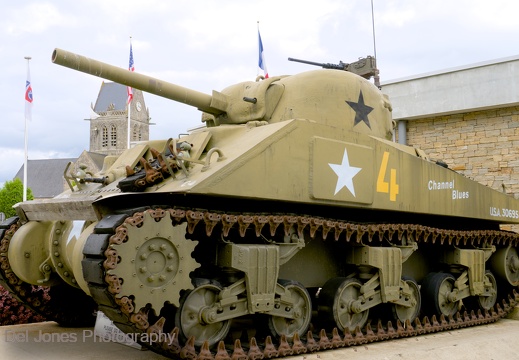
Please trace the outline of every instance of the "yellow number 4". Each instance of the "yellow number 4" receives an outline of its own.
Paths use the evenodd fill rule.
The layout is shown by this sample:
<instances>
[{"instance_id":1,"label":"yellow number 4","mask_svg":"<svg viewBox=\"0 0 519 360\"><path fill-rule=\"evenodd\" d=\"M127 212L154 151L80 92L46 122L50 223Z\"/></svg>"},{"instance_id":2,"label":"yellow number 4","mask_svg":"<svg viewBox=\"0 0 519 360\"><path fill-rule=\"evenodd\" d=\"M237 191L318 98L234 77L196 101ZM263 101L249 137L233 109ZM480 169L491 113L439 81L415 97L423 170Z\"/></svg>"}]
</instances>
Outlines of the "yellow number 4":
<instances>
[{"instance_id":1,"label":"yellow number 4","mask_svg":"<svg viewBox=\"0 0 519 360\"><path fill-rule=\"evenodd\" d=\"M389 193L390 201L396 201L396 197L399 193L399 186L396 181L396 169L390 169L390 181L389 183L384 180L386 175L387 167L389 159L389 152L384 152L379 172L377 180L377 192L384 193Z\"/></svg>"}]
</instances>

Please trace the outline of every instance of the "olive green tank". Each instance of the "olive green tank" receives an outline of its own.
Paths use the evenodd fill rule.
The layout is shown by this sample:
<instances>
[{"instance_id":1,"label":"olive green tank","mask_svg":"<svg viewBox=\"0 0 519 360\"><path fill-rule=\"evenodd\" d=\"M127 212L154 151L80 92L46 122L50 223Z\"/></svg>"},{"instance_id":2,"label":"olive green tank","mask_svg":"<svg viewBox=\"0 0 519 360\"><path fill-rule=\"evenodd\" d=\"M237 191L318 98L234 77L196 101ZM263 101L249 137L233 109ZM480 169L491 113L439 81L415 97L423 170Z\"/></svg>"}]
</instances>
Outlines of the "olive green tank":
<instances>
[{"instance_id":1,"label":"olive green tank","mask_svg":"<svg viewBox=\"0 0 519 360\"><path fill-rule=\"evenodd\" d=\"M138 143L117 157L107 156L101 173L64 171L69 190L52 199L27 201L16 205L17 215L0 225L0 254L2 283L27 304L62 323L77 324L93 322L96 309L106 314L123 332L139 336L141 343L171 358L273 358L492 322L504 316L514 304L519 277L518 234L500 229L502 224L519 224L519 200L471 180L430 159L422 150L392 142L394 127L390 100L354 66L317 70L236 84L208 95L55 48L52 62L199 108L204 126L185 135ZM54 290L50 300L40 296L38 285ZM73 236L71 230L78 221L83 225L79 236Z\"/></svg>"}]
</instances>

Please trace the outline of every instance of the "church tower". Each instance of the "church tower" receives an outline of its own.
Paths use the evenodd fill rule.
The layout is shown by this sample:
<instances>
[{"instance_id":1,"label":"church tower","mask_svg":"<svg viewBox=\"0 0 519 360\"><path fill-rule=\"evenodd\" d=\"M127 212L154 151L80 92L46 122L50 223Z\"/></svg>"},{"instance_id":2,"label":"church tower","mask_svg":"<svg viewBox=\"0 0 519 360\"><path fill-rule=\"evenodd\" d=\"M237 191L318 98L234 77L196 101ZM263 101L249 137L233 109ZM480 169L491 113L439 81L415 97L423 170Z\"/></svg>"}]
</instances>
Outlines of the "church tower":
<instances>
[{"instance_id":1,"label":"church tower","mask_svg":"<svg viewBox=\"0 0 519 360\"><path fill-rule=\"evenodd\" d=\"M149 140L149 128L150 122L149 111L145 105L142 91L133 88L133 100L129 105L127 102L127 87L121 84L112 82L103 82L96 103L92 108L93 112L90 121L90 152L93 152L106 155L118 155L128 148L128 110L130 110L130 143Z\"/></svg>"}]
</instances>

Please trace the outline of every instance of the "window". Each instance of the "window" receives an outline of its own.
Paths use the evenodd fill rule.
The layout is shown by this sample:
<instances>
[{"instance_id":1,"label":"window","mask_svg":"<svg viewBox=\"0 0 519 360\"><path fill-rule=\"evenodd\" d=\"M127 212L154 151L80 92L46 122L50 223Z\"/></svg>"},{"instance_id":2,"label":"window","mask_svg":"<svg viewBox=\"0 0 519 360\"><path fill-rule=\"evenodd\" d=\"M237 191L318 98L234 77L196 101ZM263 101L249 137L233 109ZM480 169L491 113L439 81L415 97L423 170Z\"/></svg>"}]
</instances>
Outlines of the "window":
<instances>
[{"instance_id":1,"label":"window","mask_svg":"<svg viewBox=\"0 0 519 360\"><path fill-rule=\"evenodd\" d=\"M117 129L115 125L112 125L111 128L111 147L116 147L117 145Z\"/></svg>"},{"instance_id":2,"label":"window","mask_svg":"<svg viewBox=\"0 0 519 360\"><path fill-rule=\"evenodd\" d=\"M106 126L103 126L102 131L102 147L107 147L108 145L108 130Z\"/></svg>"}]
</instances>

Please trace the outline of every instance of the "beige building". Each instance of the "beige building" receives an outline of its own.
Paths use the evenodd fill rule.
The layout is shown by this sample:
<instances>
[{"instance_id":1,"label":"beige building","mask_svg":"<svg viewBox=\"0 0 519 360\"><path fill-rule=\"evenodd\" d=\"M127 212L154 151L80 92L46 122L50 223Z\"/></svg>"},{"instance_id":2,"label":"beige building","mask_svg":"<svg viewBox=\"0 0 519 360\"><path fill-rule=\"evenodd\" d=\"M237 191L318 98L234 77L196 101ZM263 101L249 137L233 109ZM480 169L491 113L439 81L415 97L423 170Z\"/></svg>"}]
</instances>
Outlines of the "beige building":
<instances>
[{"instance_id":1,"label":"beige building","mask_svg":"<svg viewBox=\"0 0 519 360\"><path fill-rule=\"evenodd\" d=\"M509 193L519 198L519 56L516 56L396 80L383 83L382 90L389 96L393 106L393 118L398 121L397 141L423 149L432 159L442 160L448 164L449 168L492 188Z\"/></svg>"}]
</instances>

